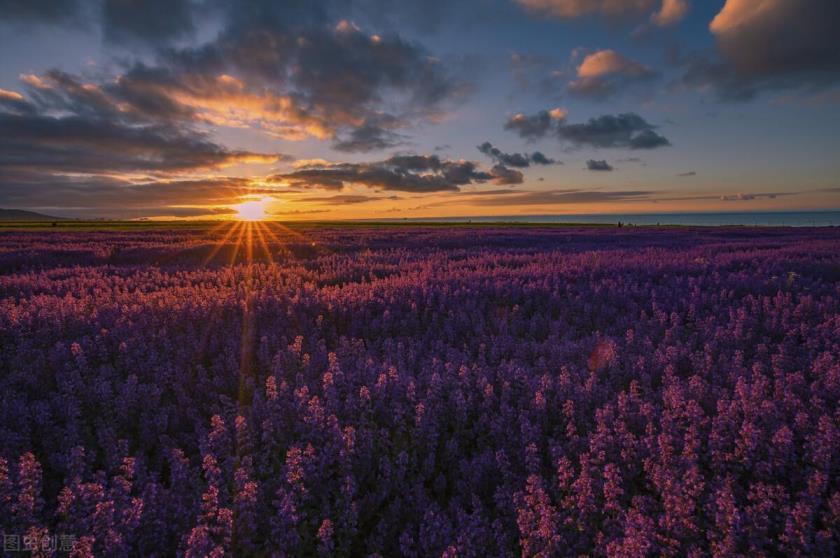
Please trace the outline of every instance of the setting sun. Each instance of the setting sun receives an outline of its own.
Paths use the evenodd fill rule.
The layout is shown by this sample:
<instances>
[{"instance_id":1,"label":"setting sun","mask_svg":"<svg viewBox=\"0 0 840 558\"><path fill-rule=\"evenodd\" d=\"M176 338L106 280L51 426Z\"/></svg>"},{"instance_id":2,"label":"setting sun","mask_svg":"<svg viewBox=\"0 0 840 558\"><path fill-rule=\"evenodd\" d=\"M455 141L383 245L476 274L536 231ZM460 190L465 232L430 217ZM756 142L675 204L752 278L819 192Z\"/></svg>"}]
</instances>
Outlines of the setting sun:
<instances>
[{"instance_id":1,"label":"setting sun","mask_svg":"<svg viewBox=\"0 0 840 558\"><path fill-rule=\"evenodd\" d=\"M268 216L266 211L266 207L269 201L266 197L260 200L244 202L235 206L237 212L236 219L244 221L258 221L265 220Z\"/></svg>"}]
</instances>

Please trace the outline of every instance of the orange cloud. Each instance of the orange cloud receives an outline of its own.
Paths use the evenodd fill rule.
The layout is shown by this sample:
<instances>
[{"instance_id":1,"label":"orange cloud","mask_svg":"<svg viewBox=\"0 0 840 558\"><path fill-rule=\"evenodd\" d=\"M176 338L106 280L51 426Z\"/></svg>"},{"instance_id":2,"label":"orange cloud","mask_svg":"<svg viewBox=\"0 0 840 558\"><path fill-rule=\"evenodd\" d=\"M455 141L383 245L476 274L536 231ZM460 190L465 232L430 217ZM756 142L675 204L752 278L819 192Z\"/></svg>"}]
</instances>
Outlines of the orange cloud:
<instances>
[{"instance_id":1,"label":"orange cloud","mask_svg":"<svg viewBox=\"0 0 840 558\"><path fill-rule=\"evenodd\" d=\"M15 91L8 91L5 89L0 89L0 99L4 99L8 101L22 101L24 96Z\"/></svg>"},{"instance_id":2,"label":"orange cloud","mask_svg":"<svg viewBox=\"0 0 840 558\"><path fill-rule=\"evenodd\" d=\"M21 101L24 99L22 95L16 92L2 89L0 89L0 99L10 100L15 101Z\"/></svg>"},{"instance_id":3,"label":"orange cloud","mask_svg":"<svg viewBox=\"0 0 840 558\"><path fill-rule=\"evenodd\" d=\"M622 16L644 12L650 10L653 6L656 0L517 0L521 4L531 10L543 13L557 18L574 18L589 15L597 14L614 17Z\"/></svg>"},{"instance_id":4,"label":"orange cloud","mask_svg":"<svg viewBox=\"0 0 840 558\"><path fill-rule=\"evenodd\" d=\"M50 87L43 79L38 76L34 74L21 74L19 77L22 82L28 85L37 89L46 89Z\"/></svg>"},{"instance_id":5,"label":"orange cloud","mask_svg":"<svg viewBox=\"0 0 840 558\"><path fill-rule=\"evenodd\" d=\"M589 78L600 77L608 74L619 73L630 75L642 75L649 71L646 67L627 58L612 50L602 50L586 56L581 64L578 68L577 73L579 78Z\"/></svg>"},{"instance_id":6,"label":"orange cloud","mask_svg":"<svg viewBox=\"0 0 840 558\"><path fill-rule=\"evenodd\" d=\"M683 19L688 12L689 6L686 0L663 0L660 10L651 16L651 21L658 26L669 26L677 23Z\"/></svg>"},{"instance_id":7,"label":"orange cloud","mask_svg":"<svg viewBox=\"0 0 840 558\"><path fill-rule=\"evenodd\" d=\"M268 133L286 139L296 140L311 136L321 139L332 139L335 135L334 124L327 123L325 118L314 116L303 110L291 96L279 95L267 90L252 90L241 80L229 75L222 74L210 79L203 76L185 76L178 85L146 81L141 83L133 82L130 87L157 94L195 111L197 119L214 125L246 128L255 126ZM362 119L339 115L335 120L343 124L360 125Z\"/></svg>"},{"instance_id":8,"label":"orange cloud","mask_svg":"<svg viewBox=\"0 0 840 558\"><path fill-rule=\"evenodd\" d=\"M779 12L785 3L784 0L727 0L726 4L710 23L710 30L717 35L724 35L746 26L757 23L772 17Z\"/></svg>"},{"instance_id":9,"label":"orange cloud","mask_svg":"<svg viewBox=\"0 0 840 558\"><path fill-rule=\"evenodd\" d=\"M565 109L561 108L554 108L549 111L549 116L554 120L558 120L558 121L567 119L568 113Z\"/></svg>"},{"instance_id":10,"label":"orange cloud","mask_svg":"<svg viewBox=\"0 0 840 558\"><path fill-rule=\"evenodd\" d=\"M587 16L598 15L610 18L617 18L637 16L650 14L652 22L661 26L671 25L681 20L689 10L686 0L662 0L661 4L658 0L517 0L519 4L531 11L562 19L569 19ZM659 10L651 14L657 6L660 5Z\"/></svg>"},{"instance_id":11,"label":"orange cloud","mask_svg":"<svg viewBox=\"0 0 840 558\"><path fill-rule=\"evenodd\" d=\"M635 82L646 80L655 76L655 72L646 66L627 58L612 50L600 50L585 57L577 70L577 79L569 83L569 90L576 95L593 98L604 99L625 89Z\"/></svg>"}]
</instances>

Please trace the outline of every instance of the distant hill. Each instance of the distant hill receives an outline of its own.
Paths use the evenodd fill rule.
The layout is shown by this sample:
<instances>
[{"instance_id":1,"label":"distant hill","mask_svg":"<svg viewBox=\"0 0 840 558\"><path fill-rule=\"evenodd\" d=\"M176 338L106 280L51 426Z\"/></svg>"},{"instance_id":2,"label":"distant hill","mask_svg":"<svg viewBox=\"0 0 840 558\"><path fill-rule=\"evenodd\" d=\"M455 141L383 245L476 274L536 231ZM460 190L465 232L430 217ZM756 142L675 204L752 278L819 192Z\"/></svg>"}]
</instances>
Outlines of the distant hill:
<instances>
[{"instance_id":1,"label":"distant hill","mask_svg":"<svg viewBox=\"0 0 840 558\"><path fill-rule=\"evenodd\" d=\"M13 209L4 209L0 208L0 221L57 221L66 220L65 218L52 216L30 211Z\"/></svg>"}]
</instances>

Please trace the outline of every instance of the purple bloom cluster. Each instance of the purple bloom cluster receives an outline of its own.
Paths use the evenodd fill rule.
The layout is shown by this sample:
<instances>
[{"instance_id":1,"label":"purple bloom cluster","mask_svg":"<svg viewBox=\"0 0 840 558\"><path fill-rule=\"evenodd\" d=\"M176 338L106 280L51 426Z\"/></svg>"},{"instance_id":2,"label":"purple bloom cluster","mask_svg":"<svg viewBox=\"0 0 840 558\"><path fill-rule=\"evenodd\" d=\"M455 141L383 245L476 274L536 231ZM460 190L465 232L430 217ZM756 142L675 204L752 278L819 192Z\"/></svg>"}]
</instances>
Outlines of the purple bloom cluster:
<instances>
[{"instance_id":1,"label":"purple bloom cluster","mask_svg":"<svg viewBox=\"0 0 840 558\"><path fill-rule=\"evenodd\" d=\"M76 556L564 556L832 556L840 550L840 229L821 229L306 227L291 229L265 225L240 235L219 231L0 232L0 532L34 536L73 535Z\"/></svg>"}]
</instances>

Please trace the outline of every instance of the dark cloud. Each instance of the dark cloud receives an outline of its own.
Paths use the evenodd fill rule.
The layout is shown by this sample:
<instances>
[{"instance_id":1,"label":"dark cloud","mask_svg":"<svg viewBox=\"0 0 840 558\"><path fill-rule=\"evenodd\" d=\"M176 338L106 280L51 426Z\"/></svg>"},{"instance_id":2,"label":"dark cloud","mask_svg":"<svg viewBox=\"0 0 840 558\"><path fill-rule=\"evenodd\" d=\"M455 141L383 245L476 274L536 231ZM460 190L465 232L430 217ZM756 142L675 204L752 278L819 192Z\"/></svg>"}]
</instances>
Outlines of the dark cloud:
<instances>
[{"instance_id":1,"label":"dark cloud","mask_svg":"<svg viewBox=\"0 0 840 558\"><path fill-rule=\"evenodd\" d=\"M634 112L615 115L603 115L599 117L589 119L586 123L576 124L562 124L557 127L557 137L575 146L586 146L607 148L651 149L671 145L668 140L654 131L654 127Z\"/></svg>"},{"instance_id":2,"label":"dark cloud","mask_svg":"<svg viewBox=\"0 0 840 558\"><path fill-rule=\"evenodd\" d=\"M105 40L116 43L145 42L166 43L192 33L194 29L194 11L201 2L197 0L104 0L102 4L102 27Z\"/></svg>"},{"instance_id":3,"label":"dark cloud","mask_svg":"<svg viewBox=\"0 0 840 558\"><path fill-rule=\"evenodd\" d=\"M505 124L504 128L515 132L521 137L530 141L542 138L547 135L552 128L565 121L567 114L563 109L554 109L552 110L544 110L532 115L526 115L522 113L516 114L509 118Z\"/></svg>"},{"instance_id":4,"label":"dark cloud","mask_svg":"<svg viewBox=\"0 0 840 558\"><path fill-rule=\"evenodd\" d=\"M519 114L509 119L505 126L506 129L516 131L521 137L531 140L551 135L574 148L581 147L640 149L652 149L670 145L669 141L663 136L654 131L657 128L635 113L626 113L615 115L604 115L589 119L586 123L570 124L565 120L565 113L557 112L557 118L551 115L556 111L543 111L533 116Z\"/></svg>"},{"instance_id":5,"label":"dark cloud","mask_svg":"<svg viewBox=\"0 0 840 558\"><path fill-rule=\"evenodd\" d=\"M350 152L366 152L385 149L399 145L404 142L405 136L396 133L374 124L367 124L351 131L349 136L334 143L333 148L339 151Z\"/></svg>"},{"instance_id":6,"label":"dark cloud","mask_svg":"<svg viewBox=\"0 0 840 558\"><path fill-rule=\"evenodd\" d=\"M76 173L103 174L117 172L169 173L213 169L244 162L274 162L278 158L274 156L227 149L209 140L206 135L157 126L136 127L123 125L109 120L89 120L77 116L55 117L40 115L20 115L0 113L0 177L10 172L25 173Z\"/></svg>"},{"instance_id":7,"label":"dark cloud","mask_svg":"<svg viewBox=\"0 0 840 558\"><path fill-rule=\"evenodd\" d=\"M152 68L137 64L122 77L114 91L138 108L185 118L202 117L215 124L245 125L260 128L269 133L290 138L311 136L336 140L337 149L348 151L368 151L390 147L402 141L397 131L438 116L467 92L466 85L450 73L447 67L418 44L407 41L396 35L370 35L345 20L332 27L308 27L268 26L264 21L228 28L215 40L200 47L168 50Z\"/></svg>"},{"instance_id":8,"label":"dark cloud","mask_svg":"<svg viewBox=\"0 0 840 558\"><path fill-rule=\"evenodd\" d=\"M495 183L499 185L510 185L521 184L524 179L523 173L517 170L508 168L502 164L498 164L493 166L490 173Z\"/></svg>"},{"instance_id":9,"label":"dark cloud","mask_svg":"<svg viewBox=\"0 0 840 558\"><path fill-rule=\"evenodd\" d=\"M697 175L697 172L695 171L688 171L690 172L686 172L677 174L678 177L689 177Z\"/></svg>"},{"instance_id":10,"label":"dark cloud","mask_svg":"<svg viewBox=\"0 0 840 558\"><path fill-rule=\"evenodd\" d=\"M493 182L499 184L514 184L522 182L522 176L520 172L497 165L489 172L480 171L474 162L459 160L443 160L435 155L398 155L383 161L364 163L339 163L307 166L288 173L277 174L268 178L270 182L288 184L301 187L316 187L335 190L339 190L348 185L362 185L383 190L425 193L429 192L458 191L460 186L476 183Z\"/></svg>"},{"instance_id":11,"label":"dark cloud","mask_svg":"<svg viewBox=\"0 0 840 558\"><path fill-rule=\"evenodd\" d=\"M478 150L500 164L508 167L521 168L528 168L532 163L538 165L547 165L554 164L555 161L546 157L543 153L537 151L531 154L513 153L506 153L495 147L489 142L485 142L476 147Z\"/></svg>"},{"instance_id":12,"label":"dark cloud","mask_svg":"<svg viewBox=\"0 0 840 558\"><path fill-rule=\"evenodd\" d=\"M534 163L540 165L562 164L562 162L557 161L553 159L546 157L542 152L536 151L531 154L531 158Z\"/></svg>"},{"instance_id":13,"label":"dark cloud","mask_svg":"<svg viewBox=\"0 0 840 558\"><path fill-rule=\"evenodd\" d=\"M204 22L224 28L245 28L259 21L270 27L289 29L302 26L324 26L345 18L370 24L380 29L407 29L418 30L427 35L443 26L456 26L460 29L481 22L497 21L515 11L506 1L483 3L479 10L474 2L453 3L446 0L427 0L423 2L397 2L389 0L174 0L167 2L160 0L0 0L0 20L38 22L53 24L87 21L101 27L103 37L107 40L114 38L120 43L135 43L139 39L155 47L182 38Z\"/></svg>"},{"instance_id":14,"label":"dark cloud","mask_svg":"<svg viewBox=\"0 0 840 558\"><path fill-rule=\"evenodd\" d=\"M777 192L772 192L768 193L740 193L728 195L723 195L718 198L722 201L750 201L763 198L768 199L776 199L777 197L791 195L791 193Z\"/></svg>"},{"instance_id":15,"label":"dark cloud","mask_svg":"<svg viewBox=\"0 0 840 558\"><path fill-rule=\"evenodd\" d=\"M592 171L612 171L615 169L604 160L588 160L586 163L587 170Z\"/></svg>"},{"instance_id":16,"label":"dark cloud","mask_svg":"<svg viewBox=\"0 0 840 558\"><path fill-rule=\"evenodd\" d=\"M498 149L488 142L485 142L477 147L478 150L499 163L505 165L518 168L525 168L530 166L531 161L529 155L517 153L505 153Z\"/></svg>"},{"instance_id":17,"label":"dark cloud","mask_svg":"<svg viewBox=\"0 0 840 558\"><path fill-rule=\"evenodd\" d=\"M836 22L840 20L840 3L829 0L777 0L773 2L763 2L758 10L754 0L728 0L709 26L716 39L719 56L693 55L683 61L687 68L681 82L689 86L714 88L723 100L749 100L763 90L810 89L829 86L840 81L840 43L837 39Z\"/></svg>"},{"instance_id":18,"label":"dark cloud","mask_svg":"<svg viewBox=\"0 0 840 558\"><path fill-rule=\"evenodd\" d=\"M78 20L82 6L82 2L78 0L0 0L0 22L23 21L49 23L60 23Z\"/></svg>"},{"instance_id":19,"label":"dark cloud","mask_svg":"<svg viewBox=\"0 0 840 558\"><path fill-rule=\"evenodd\" d=\"M381 150L402 143L404 136L399 132L419 123L436 120L469 93L469 85L423 46L393 33L375 35L336 15L353 11L348 3L339 0L319 2L291 0L280 3L256 0L245 3L215 0L85 0L84 5L100 11L104 37L113 42L149 42L157 54L128 66L120 76L108 76L96 84L99 101L119 107L123 119L126 112L151 119L256 128L273 135L295 140L310 136L334 141L336 149L355 152ZM216 16L220 30L215 38L198 46L182 47L166 46L194 30L198 18ZM95 101L85 88L70 92L70 81L81 82L80 78L53 71L52 84L59 85L64 96L86 97L86 105Z\"/></svg>"}]
</instances>

